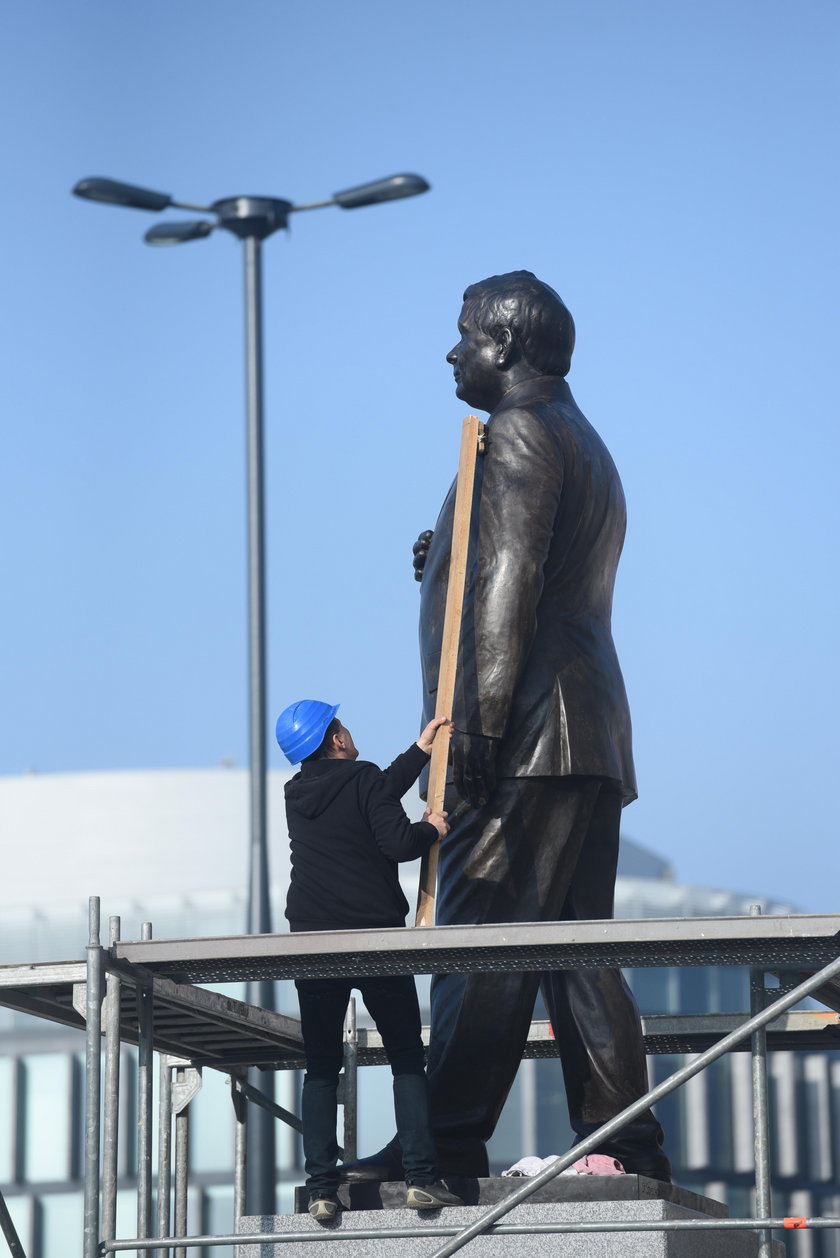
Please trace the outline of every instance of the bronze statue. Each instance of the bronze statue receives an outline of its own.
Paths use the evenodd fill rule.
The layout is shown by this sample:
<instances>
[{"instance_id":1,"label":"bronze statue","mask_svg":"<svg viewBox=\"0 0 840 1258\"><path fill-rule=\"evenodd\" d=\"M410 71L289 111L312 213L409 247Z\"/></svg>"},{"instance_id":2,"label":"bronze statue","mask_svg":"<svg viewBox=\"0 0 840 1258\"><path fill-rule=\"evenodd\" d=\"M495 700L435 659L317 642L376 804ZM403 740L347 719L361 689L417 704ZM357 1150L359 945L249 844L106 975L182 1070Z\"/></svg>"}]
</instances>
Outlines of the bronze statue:
<instances>
[{"instance_id":1,"label":"bronze statue","mask_svg":"<svg viewBox=\"0 0 840 1258\"><path fill-rule=\"evenodd\" d=\"M528 271L489 278L466 289L459 325L460 341L449 353L459 399L489 413L486 456L479 460L452 740L453 783L447 798L451 831L440 850L438 925L611 918L622 808L636 796L628 705L610 628L614 580L625 532L625 502L619 476L603 442L579 410L565 381L574 344L574 323L558 295ZM484 973L435 976L432 985L428 1072L434 1128L442 1174L480 1176L488 1174L486 1149L521 1060L540 982L560 1052L572 1127L582 1139L648 1090L639 1013L619 970L594 969L551 973ZM433 535L423 534L415 548L415 574L422 579L420 625L425 722L434 714L454 501L454 485L444 503ZM671 1179L660 1127L650 1110L598 1150L620 1159L627 1172ZM347 1166L347 1179L400 1178L399 1145L393 1142L375 1156Z\"/></svg>"}]
</instances>

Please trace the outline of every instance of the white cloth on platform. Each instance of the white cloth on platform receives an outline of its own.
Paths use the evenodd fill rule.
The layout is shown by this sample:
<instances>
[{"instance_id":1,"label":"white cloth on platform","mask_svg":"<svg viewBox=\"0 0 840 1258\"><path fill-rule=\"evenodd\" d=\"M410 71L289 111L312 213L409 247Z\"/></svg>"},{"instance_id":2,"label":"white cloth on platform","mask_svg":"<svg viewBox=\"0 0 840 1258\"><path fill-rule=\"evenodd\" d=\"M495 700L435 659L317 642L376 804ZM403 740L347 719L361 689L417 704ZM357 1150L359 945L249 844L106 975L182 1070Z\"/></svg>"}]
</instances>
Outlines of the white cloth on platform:
<instances>
[{"instance_id":1,"label":"white cloth on platform","mask_svg":"<svg viewBox=\"0 0 840 1258\"><path fill-rule=\"evenodd\" d=\"M559 1174L563 1176L576 1175L617 1175L625 1173L623 1166L617 1159L604 1155L595 1154L581 1158ZM550 1164L558 1159L559 1155L551 1155L547 1157L525 1156L501 1173L504 1177L535 1177L547 1168Z\"/></svg>"}]
</instances>

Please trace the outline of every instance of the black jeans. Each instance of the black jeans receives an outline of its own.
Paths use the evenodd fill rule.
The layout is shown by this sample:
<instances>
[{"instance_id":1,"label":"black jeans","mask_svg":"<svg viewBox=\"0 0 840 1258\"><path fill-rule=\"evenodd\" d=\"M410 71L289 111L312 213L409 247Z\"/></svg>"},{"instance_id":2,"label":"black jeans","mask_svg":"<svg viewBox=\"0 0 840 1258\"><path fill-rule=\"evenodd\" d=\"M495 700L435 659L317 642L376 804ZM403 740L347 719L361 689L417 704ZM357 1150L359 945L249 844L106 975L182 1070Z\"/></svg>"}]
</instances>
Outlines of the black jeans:
<instances>
[{"instance_id":1,"label":"black jeans","mask_svg":"<svg viewBox=\"0 0 840 1258\"><path fill-rule=\"evenodd\" d=\"M343 1060L343 1024L352 988L358 988L381 1036L392 1072L396 1123L402 1147L406 1182L428 1184L437 1180L436 1153L431 1131L419 1008L414 980L410 975L356 979L341 978L296 981L307 1066L302 1095L303 1141L308 1192L336 1192L339 1181L337 1166L338 1148L336 1136L338 1079Z\"/></svg>"}]
</instances>

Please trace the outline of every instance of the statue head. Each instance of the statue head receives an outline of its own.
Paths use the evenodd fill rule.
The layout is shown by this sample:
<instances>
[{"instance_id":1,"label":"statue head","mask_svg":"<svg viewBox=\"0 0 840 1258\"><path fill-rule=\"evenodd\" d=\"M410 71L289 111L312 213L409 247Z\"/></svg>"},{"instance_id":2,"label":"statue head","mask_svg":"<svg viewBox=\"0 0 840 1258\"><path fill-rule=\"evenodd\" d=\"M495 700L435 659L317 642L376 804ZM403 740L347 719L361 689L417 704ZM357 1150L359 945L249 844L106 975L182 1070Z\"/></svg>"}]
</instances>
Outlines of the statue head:
<instances>
[{"instance_id":1,"label":"statue head","mask_svg":"<svg viewBox=\"0 0 840 1258\"><path fill-rule=\"evenodd\" d=\"M511 387L526 378L545 375L567 376L576 335L572 316L556 292L527 271L516 271L481 281L467 288L459 322L460 342L446 356L454 369L457 397L480 409L492 410Z\"/></svg>"}]
</instances>

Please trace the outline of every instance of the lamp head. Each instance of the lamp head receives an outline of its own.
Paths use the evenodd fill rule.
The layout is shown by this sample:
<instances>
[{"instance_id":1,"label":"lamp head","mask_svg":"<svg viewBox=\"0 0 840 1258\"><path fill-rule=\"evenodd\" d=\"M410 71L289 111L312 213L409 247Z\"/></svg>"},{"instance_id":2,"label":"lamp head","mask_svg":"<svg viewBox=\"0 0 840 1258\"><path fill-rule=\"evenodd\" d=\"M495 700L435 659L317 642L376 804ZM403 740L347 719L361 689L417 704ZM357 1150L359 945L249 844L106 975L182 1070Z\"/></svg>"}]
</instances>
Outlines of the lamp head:
<instances>
[{"instance_id":1,"label":"lamp head","mask_svg":"<svg viewBox=\"0 0 840 1258\"><path fill-rule=\"evenodd\" d=\"M207 237L217 225L207 220L194 220L156 224L145 233L144 239L147 244L154 245L173 245Z\"/></svg>"},{"instance_id":2,"label":"lamp head","mask_svg":"<svg viewBox=\"0 0 840 1258\"><path fill-rule=\"evenodd\" d=\"M81 198L133 208L156 211L163 210L173 203L172 196L136 186L104 178L93 177L80 180L73 188L73 193Z\"/></svg>"},{"instance_id":3,"label":"lamp head","mask_svg":"<svg viewBox=\"0 0 840 1258\"><path fill-rule=\"evenodd\" d=\"M414 196L429 190L430 184L422 177L415 174L399 174L361 185L350 189L335 193L333 197L334 204L346 209L358 208L382 202Z\"/></svg>"}]
</instances>

